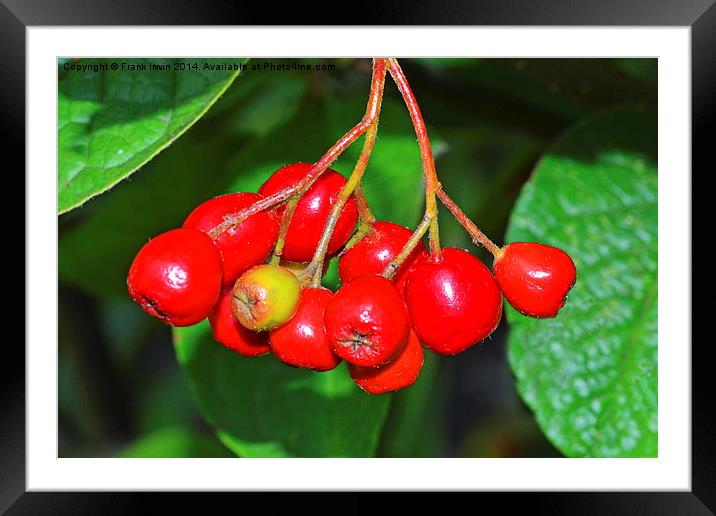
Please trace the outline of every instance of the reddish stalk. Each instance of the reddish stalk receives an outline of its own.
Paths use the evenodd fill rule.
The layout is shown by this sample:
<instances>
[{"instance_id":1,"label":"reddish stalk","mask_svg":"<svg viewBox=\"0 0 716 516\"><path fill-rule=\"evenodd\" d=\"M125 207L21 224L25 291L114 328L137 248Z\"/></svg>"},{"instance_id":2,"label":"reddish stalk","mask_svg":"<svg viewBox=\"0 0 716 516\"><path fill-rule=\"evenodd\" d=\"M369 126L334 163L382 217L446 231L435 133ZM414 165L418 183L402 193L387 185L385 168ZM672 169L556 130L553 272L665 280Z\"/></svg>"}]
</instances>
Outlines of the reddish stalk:
<instances>
[{"instance_id":1,"label":"reddish stalk","mask_svg":"<svg viewBox=\"0 0 716 516\"><path fill-rule=\"evenodd\" d=\"M344 251L351 248L368 234L373 228L376 219L369 207L364 193L362 188L362 184L359 184L353 194L359 216L359 221L357 230L355 232L344 246Z\"/></svg>"},{"instance_id":2,"label":"reddish stalk","mask_svg":"<svg viewBox=\"0 0 716 516\"><path fill-rule=\"evenodd\" d=\"M496 259L501 255L502 249L491 241L466 215L448 195L441 188L437 191L437 195L443 203L468 233L471 237L474 243L483 245Z\"/></svg>"},{"instance_id":3,"label":"reddish stalk","mask_svg":"<svg viewBox=\"0 0 716 516\"><path fill-rule=\"evenodd\" d=\"M320 286L325 256L337 222L346 203L359 187L364 173L366 169L376 140L378 125L378 117L366 133L363 147L354 169L340 193L325 224L324 229L311 261L302 274L300 279L304 282L310 280L313 286ZM367 202L364 207L367 208Z\"/></svg>"},{"instance_id":4,"label":"reddish stalk","mask_svg":"<svg viewBox=\"0 0 716 516\"><path fill-rule=\"evenodd\" d=\"M432 220L426 213L413 234L397 256L386 266L382 273L385 278L390 279L404 262L418 244L430 226Z\"/></svg>"},{"instance_id":5,"label":"reddish stalk","mask_svg":"<svg viewBox=\"0 0 716 516\"><path fill-rule=\"evenodd\" d=\"M365 222L359 220L358 227L354 233L348 241L343 248L343 252L348 250L358 243L361 240L370 232L374 229L374 222Z\"/></svg>"},{"instance_id":6,"label":"reddish stalk","mask_svg":"<svg viewBox=\"0 0 716 516\"><path fill-rule=\"evenodd\" d=\"M304 191L303 191L296 194L287 202L286 207L281 219L278 237L270 263L274 265L279 264L281 259L289 226L299 200Z\"/></svg>"},{"instance_id":7,"label":"reddish stalk","mask_svg":"<svg viewBox=\"0 0 716 516\"><path fill-rule=\"evenodd\" d=\"M358 185L353 193L353 195L356 205L359 217L359 219L363 222L371 224L375 222L375 217L370 209L366 198L363 189L362 184L358 184Z\"/></svg>"},{"instance_id":8,"label":"reddish stalk","mask_svg":"<svg viewBox=\"0 0 716 516\"><path fill-rule=\"evenodd\" d=\"M415 131L420 149L425 180L426 196L425 216L430 219L429 227L430 235L429 241L431 254L435 256L440 256L439 230L438 226L436 193L440 186L437 176L431 145L425 124L416 99L404 74L396 58L388 58L388 69L401 94L408 109Z\"/></svg>"},{"instance_id":9,"label":"reddish stalk","mask_svg":"<svg viewBox=\"0 0 716 516\"><path fill-rule=\"evenodd\" d=\"M229 228L236 226L255 214L285 202L294 195L310 185L316 179L358 138L365 133L377 118L382 98L383 89L386 73L386 59L378 58L373 61L373 72L370 91L366 111L361 121L350 130L329 149L318 162L314 164L305 177L293 185L273 194L234 214L227 216L223 222L215 227L209 232L209 236L215 239Z\"/></svg>"}]
</instances>

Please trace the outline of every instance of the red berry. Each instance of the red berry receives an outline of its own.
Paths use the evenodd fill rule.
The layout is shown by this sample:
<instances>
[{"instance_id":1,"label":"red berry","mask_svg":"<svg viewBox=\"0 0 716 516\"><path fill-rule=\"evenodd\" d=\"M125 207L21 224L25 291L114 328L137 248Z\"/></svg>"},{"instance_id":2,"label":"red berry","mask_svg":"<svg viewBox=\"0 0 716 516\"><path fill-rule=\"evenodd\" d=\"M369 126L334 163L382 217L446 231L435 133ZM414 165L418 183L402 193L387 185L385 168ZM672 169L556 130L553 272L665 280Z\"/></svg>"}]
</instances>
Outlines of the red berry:
<instances>
[{"instance_id":1,"label":"red berry","mask_svg":"<svg viewBox=\"0 0 716 516\"><path fill-rule=\"evenodd\" d=\"M232 290L228 289L222 293L217 304L209 315L209 320L214 338L218 342L242 355L252 357L264 355L270 352L268 341L268 334L252 331L241 325L232 313Z\"/></svg>"},{"instance_id":2,"label":"red berry","mask_svg":"<svg viewBox=\"0 0 716 516\"><path fill-rule=\"evenodd\" d=\"M387 363L400 351L407 341L409 330L409 320L404 301L390 281L380 276L363 276L353 280L342 287L328 304L325 311L325 328L333 351L340 357L352 364L368 367L378 366Z\"/></svg>"},{"instance_id":3,"label":"red berry","mask_svg":"<svg viewBox=\"0 0 716 516\"><path fill-rule=\"evenodd\" d=\"M170 325L177 326L187 326L195 324L205 318L216 303L220 293L222 280L221 257L217 248L207 235L192 229L175 229L162 234L151 240L140 249L131 265L128 276L128 290L132 298L141 306L144 311Z\"/></svg>"},{"instance_id":4,"label":"red berry","mask_svg":"<svg viewBox=\"0 0 716 516\"><path fill-rule=\"evenodd\" d=\"M319 371L326 371L334 369L341 361L332 351L324 328L324 313L327 303L335 296L330 290L323 288L303 288L297 312L291 320L282 326L270 331L269 336L271 348L276 356L285 363L295 367L313 369Z\"/></svg>"},{"instance_id":5,"label":"red berry","mask_svg":"<svg viewBox=\"0 0 716 516\"><path fill-rule=\"evenodd\" d=\"M373 229L363 238L351 248L343 253L339 261L339 276L342 283L347 283L356 277L374 274L381 274L385 268L402 249L412 235L412 231L400 225L389 222L378 221L373 224ZM425 252L425 247L421 240L392 278L396 285L400 283L406 271L419 254Z\"/></svg>"},{"instance_id":6,"label":"red berry","mask_svg":"<svg viewBox=\"0 0 716 516\"><path fill-rule=\"evenodd\" d=\"M232 286L240 274L253 266L263 262L275 245L278 235L278 222L266 211L254 215L246 220L236 227L229 228L216 238L215 243L222 255L224 276L223 287L227 288ZM184 222L183 227L195 229L207 233L225 220L225 216L236 213L250 206L263 197L253 193L235 193L218 196L199 205L192 211Z\"/></svg>"},{"instance_id":7,"label":"red berry","mask_svg":"<svg viewBox=\"0 0 716 516\"><path fill-rule=\"evenodd\" d=\"M555 317L566 301L566 295L576 282L576 268L570 256L561 249L541 244L528 242L518 242L505 245L501 254L495 261L494 266L495 277L507 301L520 312L531 317Z\"/></svg>"},{"instance_id":8,"label":"red berry","mask_svg":"<svg viewBox=\"0 0 716 516\"><path fill-rule=\"evenodd\" d=\"M359 387L370 394L378 394L398 390L412 385L417 379L423 364L424 357L422 347L416 333L411 330L408 341L404 348L392 362L377 368L367 368L349 364L349 371L352 378Z\"/></svg>"},{"instance_id":9,"label":"red berry","mask_svg":"<svg viewBox=\"0 0 716 516\"><path fill-rule=\"evenodd\" d=\"M413 327L423 343L436 353L450 355L459 353L487 337L498 325L502 312L502 297L496 281L486 266L474 256L462 249L448 248L437 258L431 256L418 260L406 280L405 295Z\"/></svg>"},{"instance_id":10,"label":"red berry","mask_svg":"<svg viewBox=\"0 0 716 516\"><path fill-rule=\"evenodd\" d=\"M325 224L342 188L346 183L346 179L337 172L327 169L312 185L298 202L287 233L283 254L283 258L290 261L307 261L311 259L319 241ZM281 167L260 187L259 194L269 196L295 184L307 174L312 165L307 163L299 163ZM357 221L357 210L354 199L350 198L343 208L328 246L328 255L334 254L348 241ZM281 205L275 212L279 221L286 207Z\"/></svg>"},{"instance_id":11,"label":"red berry","mask_svg":"<svg viewBox=\"0 0 716 516\"><path fill-rule=\"evenodd\" d=\"M420 262L424 260L429 258L429 253L424 248L418 255L408 266L402 273L398 279L394 283L397 289L401 294L401 295L405 296L405 289L407 280L412 272Z\"/></svg>"}]
</instances>

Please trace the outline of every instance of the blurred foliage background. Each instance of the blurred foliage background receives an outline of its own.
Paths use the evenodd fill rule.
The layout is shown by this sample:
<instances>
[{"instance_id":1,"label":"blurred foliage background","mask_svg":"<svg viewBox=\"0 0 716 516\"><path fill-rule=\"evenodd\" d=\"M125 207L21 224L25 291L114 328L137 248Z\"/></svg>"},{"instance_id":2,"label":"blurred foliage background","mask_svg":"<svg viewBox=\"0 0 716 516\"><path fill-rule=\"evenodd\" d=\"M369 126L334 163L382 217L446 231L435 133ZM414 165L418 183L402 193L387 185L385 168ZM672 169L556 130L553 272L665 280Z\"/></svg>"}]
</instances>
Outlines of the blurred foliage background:
<instances>
[{"instance_id":1,"label":"blurred foliage background","mask_svg":"<svg viewBox=\"0 0 716 516\"><path fill-rule=\"evenodd\" d=\"M209 457L232 456L200 416L175 355L170 328L141 312L126 293L126 274L134 254L149 237L177 226L200 201L227 191L254 190L277 168L292 161L314 161L363 115L370 76L370 59L336 59L328 60L274 60L274 64L319 63L336 65L325 71L243 71L216 104L185 134L136 173L108 192L59 217L59 452L61 457ZM501 244L514 202L539 159L559 135L588 116L618 106L657 107L657 61L651 59L407 59L400 60L421 106L433 142L441 183L470 217ZM416 386L393 397L378 448L378 456L548 457L561 455L547 440L518 395L505 353L507 325L504 321L489 342L453 358L430 357ZM419 153L409 118L395 87L388 79L377 146L366 175L366 194L377 214L414 228L423 210ZM445 210L440 213L443 245L470 248L489 263L486 253L475 248ZM360 143L332 167L347 175L360 148ZM337 284L336 266L333 262L325 280L330 287Z\"/></svg>"}]
</instances>

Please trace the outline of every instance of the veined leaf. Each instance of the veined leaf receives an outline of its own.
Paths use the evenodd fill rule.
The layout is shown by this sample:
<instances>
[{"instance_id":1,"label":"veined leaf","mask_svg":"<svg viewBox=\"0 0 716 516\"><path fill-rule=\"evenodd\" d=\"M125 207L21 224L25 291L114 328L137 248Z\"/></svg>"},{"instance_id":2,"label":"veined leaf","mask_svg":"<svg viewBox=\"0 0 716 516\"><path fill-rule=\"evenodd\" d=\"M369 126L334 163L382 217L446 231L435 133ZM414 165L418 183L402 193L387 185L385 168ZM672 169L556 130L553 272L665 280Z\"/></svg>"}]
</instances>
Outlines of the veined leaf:
<instances>
[{"instance_id":1,"label":"veined leaf","mask_svg":"<svg viewBox=\"0 0 716 516\"><path fill-rule=\"evenodd\" d=\"M88 68L63 73L59 82L58 109L58 213L63 213L80 205L90 198L108 189L135 171L171 143L205 113L237 76L242 59L88 59L75 64Z\"/></svg>"},{"instance_id":2,"label":"veined leaf","mask_svg":"<svg viewBox=\"0 0 716 516\"><path fill-rule=\"evenodd\" d=\"M508 306L507 314L510 324L509 357L522 397L533 410L546 436L566 455L585 457L653 457L657 455L657 220L656 117L638 110L619 109L594 117L566 134L540 162L533 176L523 190L512 215L506 241L536 241L560 247L573 256L579 276L564 308L554 320L528 319Z\"/></svg>"}]
</instances>

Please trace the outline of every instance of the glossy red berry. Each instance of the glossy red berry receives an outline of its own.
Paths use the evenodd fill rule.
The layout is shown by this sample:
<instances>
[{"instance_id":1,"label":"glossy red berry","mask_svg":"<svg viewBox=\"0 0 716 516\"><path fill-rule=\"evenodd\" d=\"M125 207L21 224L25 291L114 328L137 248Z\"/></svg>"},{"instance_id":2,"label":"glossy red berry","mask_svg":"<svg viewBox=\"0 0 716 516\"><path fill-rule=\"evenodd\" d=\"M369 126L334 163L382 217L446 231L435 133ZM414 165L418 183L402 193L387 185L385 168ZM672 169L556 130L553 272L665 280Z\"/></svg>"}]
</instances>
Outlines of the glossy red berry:
<instances>
[{"instance_id":1,"label":"glossy red berry","mask_svg":"<svg viewBox=\"0 0 716 516\"><path fill-rule=\"evenodd\" d=\"M127 281L129 294L141 306L144 311L170 325L177 326L193 325L206 317L218 300L222 282L221 257L217 248L207 235L192 229L175 229L162 234L151 240L141 248L131 265Z\"/></svg>"},{"instance_id":2,"label":"glossy red berry","mask_svg":"<svg viewBox=\"0 0 716 516\"><path fill-rule=\"evenodd\" d=\"M262 263L275 246L278 235L278 223L273 216L266 212L261 212L249 218L236 227L229 228L214 240L222 256L224 276L223 287L228 288L232 286L241 273L256 265ZM225 220L225 216L236 213L250 206L263 197L253 193L235 193L218 196L199 205L192 211L184 222L183 227L195 229L207 233Z\"/></svg>"},{"instance_id":3,"label":"glossy red berry","mask_svg":"<svg viewBox=\"0 0 716 516\"><path fill-rule=\"evenodd\" d=\"M362 367L349 364L349 371L352 378L359 387L370 394L378 394L398 390L412 385L417 379L422 368L424 359L422 346L415 332L411 330L408 341L404 348L393 361L385 365L375 368Z\"/></svg>"},{"instance_id":4,"label":"glossy red berry","mask_svg":"<svg viewBox=\"0 0 716 516\"><path fill-rule=\"evenodd\" d=\"M328 169L317 179L298 202L287 233L283 254L284 259L298 262L309 261L313 255L332 207L335 203L341 190L346 183L346 179L338 172ZM259 189L259 194L269 196L295 184L307 174L312 165L307 163L298 163L285 166L276 171ZM352 232L357 221L357 209L354 201L351 197L344 207L338 220L327 250L329 255L335 254L341 246L345 244ZM286 207L282 206L274 213L279 221Z\"/></svg>"},{"instance_id":5,"label":"glossy red berry","mask_svg":"<svg viewBox=\"0 0 716 516\"><path fill-rule=\"evenodd\" d=\"M401 295L405 296L405 289L407 280L412 272L416 267L416 265L429 258L429 253L424 248L418 255L405 269L397 280L394 280L394 283L397 289L401 294Z\"/></svg>"},{"instance_id":6,"label":"glossy red berry","mask_svg":"<svg viewBox=\"0 0 716 516\"><path fill-rule=\"evenodd\" d=\"M232 290L232 312L238 321L246 328L256 331L267 331L284 324L290 320L296 312L301 292L301 286L294 274L288 270L277 265L263 264L249 269L238 278Z\"/></svg>"},{"instance_id":7,"label":"glossy red berry","mask_svg":"<svg viewBox=\"0 0 716 516\"><path fill-rule=\"evenodd\" d=\"M280 360L289 365L296 367L324 371L333 370L342 360L332 352L324 327L324 313L327 303L335 296L330 290L323 288L309 288L302 289L297 311L293 318L285 324L269 332L269 338L272 351Z\"/></svg>"},{"instance_id":8,"label":"glossy red berry","mask_svg":"<svg viewBox=\"0 0 716 516\"><path fill-rule=\"evenodd\" d=\"M337 355L352 364L368 367L374 367L387 363L400 351L407 341L409 330L409 319L403 298L390 281L380 276L363 276L353 280L342 287L328 304L325 311L325 327L332 349Z\"/></svg>"},{"instance_id":9,"label":"glossy red berry","mask_svg":"<svg viewBox=\"0 0 716 516\"><path fill-rule=\"evenodd\" d=\"M559 248L531 242L517 242L506 245L494 264L495 277L506 299L512 306L525 315L542 318L555 317L566 301L566 296L576 281L576 269L574 263L568 254Z\"/></svg>"},{"instance_id":10,"label":"glossy red berry","mask_svg":"<svg viewBox=\"0 0 716 516\"><path fill-rule=\"evenodd\" d=\"M502 312L502 297L496 281L487 267L473 255L461 249L449 248L443 250L440 256L423 258L416 263L406 280L405 295L413 327L423 343L436 353L450 355L459 353L487 337L498 325Z\"/></svg>"},{"instance_id":11,"label":"glossy red berry","mask_svg":"<svg viewBox=\"0 0 716 516\"><path fill-rule=\"evenodd\" d=\"M412 231L400 225L390 222L378 221L373 224L373 229L357 243L341 255L339 262L339 276L342 283L347 283L356 277L374 274L381 274L385 268L402 249L412 235ZM405 272L418 255L425 252L425 245L420 242L393 276L393 282L396 284L400 283Z\"/></svg>"},{"instance_id":12,"label":"glossy red berry","mask_svg":"<svg viewBox=\"0 0 716 516\"><path fill-rule=\"evenodd\" d=\"M242 355L252 357L264 355L270 352L270 347L268 343L268 334L264 332L256 332L248 329L241 325L232 313L232 291L228 289L222 293L218 303L209 315L209 319L214 339L218 342Z\"/></svg>"}]
</instances>

